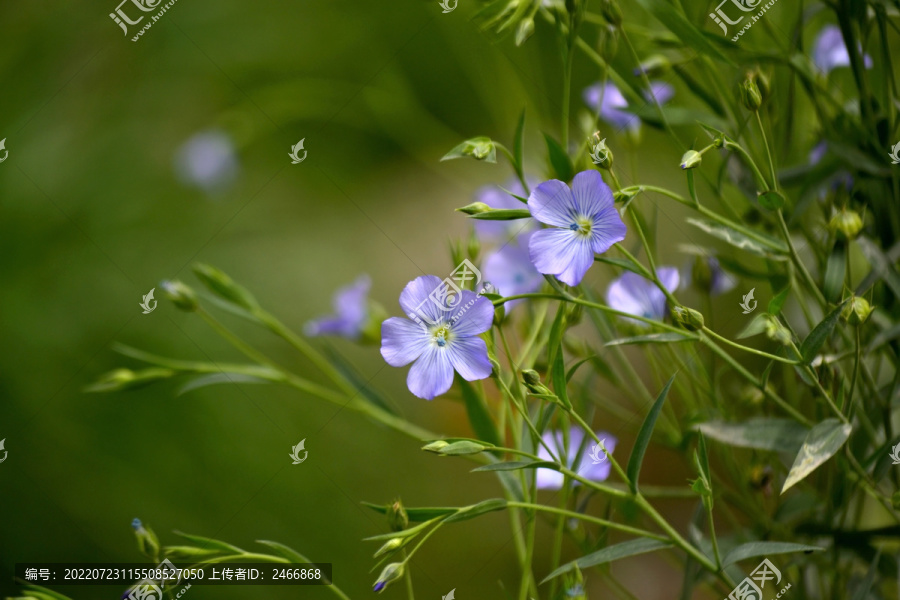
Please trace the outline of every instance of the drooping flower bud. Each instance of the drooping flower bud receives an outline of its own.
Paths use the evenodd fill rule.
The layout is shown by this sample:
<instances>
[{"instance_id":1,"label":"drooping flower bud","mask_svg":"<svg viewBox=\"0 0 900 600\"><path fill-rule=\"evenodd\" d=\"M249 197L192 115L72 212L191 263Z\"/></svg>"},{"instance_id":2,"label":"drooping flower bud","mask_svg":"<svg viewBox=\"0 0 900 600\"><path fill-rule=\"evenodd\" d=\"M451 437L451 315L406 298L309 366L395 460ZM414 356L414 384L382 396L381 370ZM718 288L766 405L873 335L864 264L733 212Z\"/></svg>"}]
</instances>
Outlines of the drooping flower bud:
<instances>
[{"instance_id":1,"label":"drooping flower bud","mask_svg":"<svg viewBox=\"0 0 900 600\"><path fill-rule=\"evenodd\" d=\"M383 555L394 551L398 549L403 546L406 541L412 538L392 538L379 548L373 556L373 558L377 558Z\"/></svg>"},{"instance_id":2,"label":"drooping flower bud","mask_svg":"<svg viewBox=\"0 0 900 600\"><path fill-rule=\"evenodd\" d=\"M190 312L196 310L198 305L196 295L192 288L177 280L165 280L160 284L167 296L173 303L179 309Z\"/></svg>"},{"instance_id":3,"label":"drooping flower bud","mask_svg":"<svg viewBox=\"0 0 900 600\"><path fill-rule=\"evenodd\" d=\"M153 560L157 560L158 558L160 547L159 541L152 529L143 525L140 519L135 518L132 522L132 526L134 529L139 551L144 555Z\"/></svg>"},{"instance_id":4,"label":"drooping flower bud","mask_svg":"<svg viewBox=\"0 0 900 600\"><path fill-rule=\"evenodd\" d=\"M696 168L698 166L702 163L702 154L695 150L688 150L683 156L681 160L681 169L683 170Z\"/></svg>"},{"instance_id":5,"label":"drooping flower bud","mask_svg":"<svg viewBox=\"0 0 900 600\"><path fill-rule=\"evenodd\" d=\"M518 23L515 38L515 46L522 46L533 34L535 28L533 18L527 17Z\"/></svg>"},{"instance_id":6,"label":"drooping flower bud","mask_svg":"<svg viewBox=\"0 0 900 600\"><path fill-rule=\"evenodd\" d=\"M390 563L384 568L375 583L373 588L375 592L381 592L389 585L403 576L405 568L403 563Z\"/></svg>"},{"instance_id":7,"label":"drooping flower bud","mask_svg":"<svg viewBox=\"0 0 900 600\"><path fill-rule=\"evenodd\" d=\"M844 306L841 312L841 317L851 325L856 326L860 325L866 321L871 313L874 309L865 298L854 295Z\"/></svg>"}]
</instances>

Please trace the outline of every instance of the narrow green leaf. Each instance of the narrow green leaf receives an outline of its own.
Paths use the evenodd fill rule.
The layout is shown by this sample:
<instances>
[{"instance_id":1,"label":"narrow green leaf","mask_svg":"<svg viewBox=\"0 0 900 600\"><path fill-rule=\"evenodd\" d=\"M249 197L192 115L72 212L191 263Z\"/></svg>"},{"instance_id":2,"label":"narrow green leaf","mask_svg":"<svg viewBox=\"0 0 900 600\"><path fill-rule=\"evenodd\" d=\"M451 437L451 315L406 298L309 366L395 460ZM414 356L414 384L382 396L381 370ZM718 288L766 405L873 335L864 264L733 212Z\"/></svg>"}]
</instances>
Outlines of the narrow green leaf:
<instances>
[{"instance_id":1,"label":"narrow green leaf","mask_svg":"<svg viewBox=\"0 0 900 600\"><path fill-rule=\"evenodd\" d=\"M645 275L645 272L637 268L632 261L618 258L609 258L602 256L595 256L594 261L612 265L641 275Z\"/></svg>"},{"instance_id":2,"label":"narrow green leaf","mask_svg":"<svg viewBox=\"0 0 900 600\"><path fill-rule=\"evenodd\" d=\"M823 277L823 294L828 301L833 303L839 301L846 273L846 269L847 253L843 243L839 240L828 257L824 276Z\"/></svg>"},{"instance_id":3,"label":"narrow green leaf","mask_svg":"<svg viewBox=\"0 0 900 600\"><path fill-rule=\"evenodd\" d=\"M770 241L770 244L765 244L742 233L732 228L709 221L693 218L686 218L687 222L709 234L739 249L748 251L773 260L784 261L788 260L788 249L777 240L763 234L756 234Z\"/></svg>"},{"instance_id":4,"label":"narrow green leaf","mask_svg":"<svg viewBox=\"0 0 900 600\"><path fill-rule=\"evenodd\" d=\"M638 435L633 449L627 465L626 473L628 477L632 492L638 492L638 479L644 456L651 439L654 427L670 388L675 378L674 374L667 382L654 403L643 423Z\"/></svg>"},{"instance_id":5,"label":"narrow green leaf","mask_svg":"<svg viewBox=\"0 0 900 600\"><path fill-rule=\"evenodd\" d=\"M745 559L771 555L798 552L811 552L824 550L824 548L802 544L783 542L758 541L743 544L734 549L723 558L722 566L726 567Z\"/></svg>"},{"instance_id":6,"label":"narrow green leaf","mask_svg":"<svg viewBox=\"0 0 900 600\"><path fill-rule=\"evenodd\" d=\"M606 343L606 347L624 345L648 344L671 343L689 341L695 340L697 338L674 332L663 332L661 333L649 334L617 339Z\"/></svg>"},{"instance_id":7,"label":"narrow green leaf","mask_svg":"<svg viewBox=\"0 0 900 600\"><path fill-rule=\"evenodd\" d=\"M776 316L780 313L787 298L791 290L790 286L788 286L769 301L767 312L772 315Z\"/></svg>"},{"instance_id":8,"label":"narrow green leaf","mask_svg":"<svg viewBox=\"0 0 900 600\"><path fill-rule=\"evenodd\" d=\"M574 176L574 167L569 156L554 138L545 133L544 136L547 144L549 160L555 178L568 183Z\"/></svg>"},{"instance_id":9,"label":"narrow green leaf","mask_svg":"<svg viewBox=\"0 0 900 600\"><path fill-rule=\"evenodd\" d=\"M800 350L802 361L807 364L811 363L820 349L833 331L839 320L841 311L843 307L843 303L830 313L809 333L800 346Z\"/></svg>"},{"instance_id":10,"label":"narrow green leaf","mask_svg":"<svg viewBox=\"0 0 900 600\"><path fill-rule=\"evenodd\" d=\"M782 494L791 487L802 480L836 453L848 438L852 430L851 425L843 423L836 419L826 419L812 428L809 432L797 455L781 491Z\"/></svg>"},{"instance_id":11,"label":"narrow green leaf","mask_svg":"<svg viewBox=\"0 0 900 600\"><path fill-rule=\"evenodd\" d=\"M719 442L730 446L795 454L802 445L809 431L807 427L790 419L761 417L752 419L739 423L729 423L721 421L711 421L695 425L695 429L699 430L706 436Z\"/></svg>"},{"instance_id":12,"label":"narrow green leaf","mask_svg":"<svg viewBox=\"0 0 900 600\"><path fill-rule=\"evenodd\" d=\"M672 3L662 0L638 0L638 3L658 20L682 42L685 48L689 48L732 66L736 66L733 62L720 52L704 34L692 24L690 20Z\"/></svg>"},{"instance_id":13,"label":"narrow green leaf","mask_svg":"<svg viewBox=\"0 0 900 600\"><path fill-rule=\"evenodd\" d=\"M584 569L628 557L671 547L672 544L651 539L643 538L608 546L564 565L555 570L542 580L542 584L554 578L571 571L576 568Z\"/></svg>"},{"instance_id":14,"label":"narrow green leaf","mask_svg":"<svg viewBox=\"0 0 900 600\"><path fill-rule=\"evenodd\" d=\"M372 386L370 382L364 377L359 372L353 365L337 352L330 345L324 345L324 353L329 361L338 371L342 375L356 388L360 395L390 414L397 415L397 410L392 406L384 395Z\"/></svg>"},{"instance_id":15,"label":"narrow green leaf","mask_svg":"<svg viewBox=\"0 0 900 600\"><path fill-rule=\"evenodd\" d=\"M554 391L562 404L567 410L571 410L572 406L571 402L567 394L567 380L562 348L560 347L556 352L554 361L551 372L551 377Z\"/></svg>"},{"instance_id":16,"label":"narrow green leaf","mask_svg":"<svg viewBox=\"0 0 900 600\"><path fill-rule=\"evenodd\" d=\"M742 331L737 334L736 339L743 339L757 335L765 331L768 321L768 317L767 313L759 313L754 316Z\"/></svg>"},{"instance_id":17,"label":"narrow green leaf","mask_svg":"<svg viewBox=\"0 0 900 600\"><path fill-rule=\"evenodd\" d=\"M194 390L209 386L220 384L263 384L270 383L272 381L240 373L214 373L193 378L176 390L175 395L180 396Z\"/></svg>"},{"instance_id":18,"label":"narrow green leaf","mask_svg":"<svg viewBox=\"0 0 900 600\"><path fill-rule=\"evenodd\" d=\"M495 446L501 445L500 437L495 424L491 417L485 400L475 389L471 384L460 377L458 380L466 408L470 424L473 430L479 439L483 440Z\"/></svg>"},{"instance_id":19,"label":"narrow green leaf","mask_svg":"<svg viewBox=\"0 0 900 600\"><path fill-rule=\"evenodd\" d=\"M565 303L560 303L557 313L550 330L547 348L548 348L548 364L553 365L555 360L555 355L557 351L561 346L562 338L565 331Z\"/></svg>"},{"instance_id":20,"label":"narrow green leaf","mask_svg":"<svg viewBox=\"0 0 900 600\"><path fill-rule=\"evenodd\" d=\"M450 514L457 512L458 508L454 507L422 507L418 508L405 508L408 517L411 522L422 523L438 517ZM391 505L379 505L363 501L362 504L382 514L386 514Z\"/></svg>"},{"instance_id":21,"label":"narrow green leaf","mask_svg":"<svg viewBox=\"0 0 900 600\"><path fill-rule=\"evenodd\" d=\"M515 471L513 470L544 468L551 468L555 470L560 469L556 462L549 461L510 461L480 466L471 471L474 472Z\"/></svg>"},{"instance_id":22,"label":"narrow green leaf","mask_svg":"<svg viewBox=\"0 0 900 600\"><path fill-rule=\"evenodd\" d=\"M531 218L532 215L528 209L496 209L485 212L469 215L469 218L480 220L486 220L493 221L500 220L504 221Z\"/></svg>"},{"instance_id":23,"label":"narrow green leaf","mask_svg":"<svg viewBox=\"0 0 900 600\"><path fill-rule=\"evenodd\" d=\"M516 168L517 172L522 172L524 161L524 144L525 116L526 112L524 108L518 121L514 140L513 155L517 163Z\"/></svg>"},{"instance_id":24,"label":"narrow green leaf","mask_svg":"<svg viewBox=\"0 0 900 600\"><path fill-rule=\"evenodd\" d=\"M505 509L507 505L506 499L496 498L483 501L471 506L459 509L455 514L445 519L444 523L449 523L462 521L478 517L486 513Z\"/></svg>"},{"instance_id":25,"label":"narrow green leaf","mask_svg":"<svg viewBox=\"0 0 900 600\"><path fill-rule=\"evenodd\" d=\"M190 541L199 547L205 549L215 549L238 554L243 554L245 551L235 546L219 540L184 533L176 530L175 534Z\"/></svg>"},{"instance_id":26,"label":"narrow green leaf","mask_svg":"<svg viewBox=\"0 0 900 600\"><path fill-rule=\"evenodd\" d=\"M291 548L278 542L267 540L256 540L257 543L270 547L275 551L277 555L292 563L313 563L309 559Z\"/></svg>"}]
</instances>

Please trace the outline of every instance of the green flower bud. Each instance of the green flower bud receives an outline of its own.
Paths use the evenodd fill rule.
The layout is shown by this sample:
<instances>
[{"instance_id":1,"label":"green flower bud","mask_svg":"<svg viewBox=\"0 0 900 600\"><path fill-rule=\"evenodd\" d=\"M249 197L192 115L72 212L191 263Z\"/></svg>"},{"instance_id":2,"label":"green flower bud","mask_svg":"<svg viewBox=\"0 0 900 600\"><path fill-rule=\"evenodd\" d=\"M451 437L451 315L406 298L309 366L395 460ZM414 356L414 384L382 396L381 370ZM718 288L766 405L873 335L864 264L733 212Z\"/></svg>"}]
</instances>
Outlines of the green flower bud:
<instances>
[{"instance_id":1,"label":"green flower bud","mask_svg":"<svg viewBox=\"0 0 900 600\"><path fill-rule=\"evenodd\" d=\"M829 224L830 230L839 232L848 239L855 239L863 227L863 221L859 214L854 211L843 208L834 212Z\"/></svg>"},{"instance_id":2,"label":"green flower bud","mask_svg":"<svg viewBox=\"0 0 900 600\"><path fill-rule=\"evenodd\" d=\"M762 102L765 102L771 96L771 83L769 77L762 72L757 66L756 68L748 73L748 78L752 79L756 84L760 92Z\"/></svg>"},{"instance_id":3,"label":"green flower bud","mask_svg":"<svg viewBox=\"0 0 900 600\"><path fill-rule=\"evenodd\" d=\"M386 565L376 581L373 588L375 592L381 592L389 585L403 576L405 568L403 563L391 563Z\"/></svg>"},{"instance_id":4,"label":"green flower bud","mask_svg":"<svg viewBox=\"0 0 900 600\"><path fill-rule=\"evenodd\" d=\"M683 156L681 160L681 165L682 170L697 168L702 162L702 154L695 150L688 150Z\"/></svg>"},{"instance_id":5,"label":"green flower bud","mask_svg":"<svg viewBox=\"0 0 900 600\"><path fill-rule=\"evenodd\" d=\"M623 14L616 0L601 0L599 9L602 16L606 19L608 23L617 27L620 27L623 21Z\"/></svg>"},{"instance_id":6,"label":"green flower bud","mask_svg":"<svg viewBox=\"0 0 900 600\"><path fill-rule=\"evenodd\" d=\"M522 371L523 380L526 386L530 388L537 385L541 384L540 376L535 370L531 369L527 369Z\"/></svg>"},{"instance_id":7,"label":"green flower bud","mask_svg":"<svg viewBox=\"0 0 900 600\"><path fill-rule=\"evenodd\" d=\"M208 289L217 295L230 302L252 311L260 307L254 297L244 288L232 280L227 274L212 266L198 263L193 266L194 273Z\"/></svg>"},{"instance_id":8,"label":"green flower bud","mask_svg":"<svg viewBox=\"0 0 900 600\"><path fill-rule=\"evenodd\" d=\"M607 145L605 138L601 140L599 138L599 132L595 132L594 137L598 140L591 144L591 150L590 155L593 163L599 167L599 168L608 170L612 168L614 156L612 152Z\"/></svg>"},{"instance_id":9,"label":"green flower bud","mask_svg":"<svg viewBox=\"0 0 900 600\"><path fill-rule=\"evenodd\" d=\"M527 17L518 24L515 37L515 46L522 46L533 34L535 28L533 18Z\"/></svg>"},{"instance_id":10,"label":"green flower bud","mask_svg":"<svg viewBox=\"0 0 900 600\"><path fill-rule=\"evenodd\" d=\"M480 160L484 160L491 163L496 163L496 148L492 139L482 136L467 140L458 145L442 157L441 161L454 159L468 156Z\"/></svg>"},{"instance_id":11,"label":"green flower bud","mask_svg":"<svg viewBox=\"0 0 900 600\"><path fill-rule=\"evenodd\" d=\"M438 440L430 443L422 447L422 451L423 450L438 454L445 448L451 444L443 440Z\"/></svg>"},{"instance_id":12,"label":"green flower bud","mask_svg":"<svg viewBox=\"0 0 900 600\"><path fill-rule=\"evenodd\" d=\"M854 295L844 306L841 312L841 317L851 325L856 326L860 325L866 321L871 313L874 309L865 298L859 297Z\"/></svg>"},{"instance_id":13,"label":"green flower bud","mask_svg":"<svg viewBox=\"0 0 900 600\"><path fill-rule=\"evenodd\" d=\"M790 332L777 318L770 315L767 315L765 326L765 333L767 337L784 345L787 345L793 340Z\"/></svg>"},{"instance_id":14,"label":"green flower bud","mask_svg":"<svg viewBox=\"0 0 900 600\"><path fill-rule=\"evenodd\" d=\"M704 325L704 319L702 313L696 310L680 306L676 306L671 310L674 321L682 327L690 331L696 331L702 329Z\"/></svg>"},{"instance_id":15,"label":"green flower bud","mask_svg":"<svg viewBox=\"0 0 900 600\"><path fill-rule=\"evenodd\" d=\"M568 326L574 326L581 322L584 310L583 305L571 303L566 305L565 312L565 321Z\"/></svg>"},{"instance_id":16,"label":"green flower bud","mask_svg":"<svg viewBox=\"0 0 900 600\"><path fill-rule=\"evenodd\" d=\"M177 374L174 370L162 368L148 368L136 372L129 369L121 368L112 371L102 376L94 383L84 389L88 392L109 392L135 389L172 377Z\"/></svg>"},{"instance_id":17,"label":"green flower bud","mask_svg":"<svg viewBox=\"0 0 900 600\"><path fill-rule=\"evenodd\" d=\"M159 559L160 544L156 535L149 527L145 527L139 519L134 519L132 525L134 529L139 551L144 555L155 561Z\"/></svg>"},{"instance_id":18,"label":"green flower bud","mask_svg":"<svg viewBox=\"0 0 900 600\"><path fill-rule=\"evenodd\" d=\"M167 296L175 305L179 309L190 312L196 310L198 305L196 295L192 288L177 280L172 281L166 280L160 284Z\"/></svg>"},{"instance_id":19,"label":"green flower bud","mask_svg":"<svg viewBox=\"0 0 900 600\"><path fill-rule=\"evenodd\" d=\"M599 35L597 45L597 51L601 58L608 63L616 56L618 48L618 43L619 29L610 24L600 27Z\"/></svg>"},{"instance_id":20,"label":"green flower bud","mask_svg":"<svg viewBox=\"0 0 900 600\"><path fill-rule=\"evenodd\" d=\"M485 203L481 202L475 202L460 208L455 209L457 212L461 212L468 215L472 215L479 214L491 211L493 209Z\"/></svg>"},{"instance_id":21,"label":"green flower bud","mask_svg":"<svg viewBox=\"0 0 900 600\"><path fill-rule=\"evenodd\" d=\"M387 516L389 525L393 531L400 531L404 529L408 526L409 522L408 516L400 500L398 499L388 508Z\"/></svg>"},{"instance_id":22,"label":"green flower bud","mask_svg":"<svg viewBox=\"0 0 900 600\"><path fill-rule=\"evenodd\" d=\"M740 94L742 103L749 111L757 111L760 107L762 103L762 97L755 79L748 77L745 81L740 84Z\"/></svg>"},{"instance_id":23,"label":"green flower bud","mask_svg":"<svg viewBox=\"0 0 900 600\"><path fill-rule=\"evenodd\" d=\"M392 538L385 543L373 556L373 558L377 558L383 555L394 551L402 547L409 538L404 539L400 538Z\"/></svg>"}]
</instances>

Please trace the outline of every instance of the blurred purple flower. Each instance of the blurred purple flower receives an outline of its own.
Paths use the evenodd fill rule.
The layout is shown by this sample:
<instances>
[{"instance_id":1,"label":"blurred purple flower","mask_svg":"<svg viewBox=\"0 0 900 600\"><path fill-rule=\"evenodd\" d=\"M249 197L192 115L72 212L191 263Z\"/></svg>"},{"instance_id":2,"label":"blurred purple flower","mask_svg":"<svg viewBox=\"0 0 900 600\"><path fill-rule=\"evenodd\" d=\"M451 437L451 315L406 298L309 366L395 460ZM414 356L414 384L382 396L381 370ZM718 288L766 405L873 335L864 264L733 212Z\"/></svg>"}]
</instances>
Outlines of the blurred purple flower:
<instances>
[{"instance_id":1,"label":"blurred purple flower","mask_svg":"<svg viewBox=\"0 0 900 600\"><path fill-rule=\"evenodd\" d=\"M434 275L419 276L407 285L400 296L399 302L405 313L415 320L396 317L388 318L382 325L382 355L390 366L401 367L415 361L408 374L407 382L409 390L418 397L430 400L446 392L452 386L454 369L468 382L489 377L493 369L488 358L486 342L478 335L490 329L494 315L494 306L488 299L464 289L452 308L438 305L432 298L433 293L446 284Z\"/></svg>"},{"instance_id":2,"label":"blurred purple flower","mask_svg":"<svg viewBox=\"0 0 900 600\"><path fill-rule=\"evenodd\" d=\"M840 67L850 66L850 56L839 27L835 25L826 25L819 33L814 43L813 54L813 60L817 67L827 75L834 69ZM872 68L872 60L870 56L864 55L864 64L866 68Z\"/></svg>"},{"instance_id":3,"label":"blurred purple flower","mask_svg":"<svg viewBox=\"0 0 900 600\"><path fill-rule=\"evenodd\" d=\"M721 295L730 291L736 287L738 282L734 277L721 268L721 266L717 258L708 255L701 258L705 261L709 271L708 292L713 296ZM693 271L694 266L692 264L691 271L691 278L694 274Z\"/></svg>"},{"instance_id":4,"label":"blurred purple flower","mask_svg":"<svg viewBox=\"0 0 900 600\"><path fill-rule=\"evenodd\" d=\"M505 242L518 233L534 228L535 224L532 219L505 221L479 220L475 218L474 223L475 230L479 238L486 241L499 239ZM526 208L524 204L496 185L487 185L476 191L476 201L484 203L493 208L502 209L521 209ZM526 197L526 193L521 183L516 177L507 181L504 185L505 189L520 197ZM537 181L529 179L528 184L532 188L536 185Z\"/></svg>"},{"instance_id":5,"label":"blurred purple flower","mask_svg":"<svg viewBox=\"0 0 900 600\"><path fill-rule=\"evenodd\" d=\"M614 243L624 240L627 230L614 205L613 194L598 171L582 171L574 177L571 189L563 182L555 179L544 182L533 190L528 202L532 214L538 221L554 227L533 232L529 244L530 258L539 272L556 276L559 280L571 286L578 285L594 261L594 254L606 252Z\"/></svg>"},{"instance_id":6,"label":"blurred purple flower","mask_svg":"<svg viewBox=\"0 0 900 600\"><path fill-rule=\"evenodd\" d=\"M608 305L613 309L649 319L662 320L666 313L666 297L655 284L636 273L627 271L609 285L606 296ZM674 267L657 267L657 274L662 283L671 293L678 288L680 281L678 269ZM642 322L638 322L642 325L647 326Z\"/></svg>"},{"instance_id":7,"label":"blurred purple flower","mask_svg":"<svg viewBox=\"0 0 900 600\"><path fill-rule=\"evenodd\" d=\"M565 461L565 466L584 478L593 481L603 481L608 478L610 471L610 461L601 448L595 453L600 462L591 459L590 450L594 444L591 439L585 442L585 435L581 428L572 426L568 434L568 448L564 448L563 431L549 431L541 435L544 443L555 450L560 459ZM565 477L562 473L551 469L539 468L536 472L536 484L539 489L560 489L563 485ZM612 455L617 443L617 439L609 433L600 431L595 434L602 440L608 452ZM538 450L538 457L543 460L554 460L541 444Z\"/></svg>"},{"instance_id":8,"label":"blurred purple flower","mask_svg":"<svg viewBox=\"0 0 900 600\"><path fill-rule=\"evenodd\" d=\"M544 278L536 269L532 263L527 248L531 233L520 235L517 241L512 241L487 256L483 268L484 278L493 285L502 296L511 296L527 293L536 292L544 282ZM504 305L507 311L522 300L512 300Z\"/></svg>"},{"instance_id":9,"label":"blurred purple flower","mask_svg":"<svg viewBox=\"0 0 900 600\"><path fill-rule=\"evenodd\" d=\"M585 89L583 93L583 99L586 105L599 114L601 118L618 130L627 129L636 133L640 128L641 123L640 118L628 111L628 103L618 87L611 83L607 82L605 84L597 83ZM644 90L644 97L648 103L653 103L655 98L660 105L667 103L674 96L674 89L671 85L660 82L651 82L651 91Z\"/></svg>"},{"instance_id":10,"label":"blurred purple flower","mask_svg":"<svg viewBox=\"0 0 900 600\"><path fill-rule=\"evenodd\" d=\"M180 147L175 156L175 168L179 177L185 184L200 188L209 193L221 192L231 184L237 175L238 163L232 140L228 135L219 130L208 130L193 135Z\"/></svg>"},{"instance_id":11,"label":"blurred purple flower","mask_svg":"<svg viewBox=\"0 0 900 600\"><path fill-rule=\"evenodd\" d=\"M371 278L367 275L362 275L352 284L339 288L333 298L333 304L334 314L314 319L307 322L304 329L307 336L334 335L354 340L359 339L368 317L368 294L371 287Z\"/></svg>"}]
</instances>

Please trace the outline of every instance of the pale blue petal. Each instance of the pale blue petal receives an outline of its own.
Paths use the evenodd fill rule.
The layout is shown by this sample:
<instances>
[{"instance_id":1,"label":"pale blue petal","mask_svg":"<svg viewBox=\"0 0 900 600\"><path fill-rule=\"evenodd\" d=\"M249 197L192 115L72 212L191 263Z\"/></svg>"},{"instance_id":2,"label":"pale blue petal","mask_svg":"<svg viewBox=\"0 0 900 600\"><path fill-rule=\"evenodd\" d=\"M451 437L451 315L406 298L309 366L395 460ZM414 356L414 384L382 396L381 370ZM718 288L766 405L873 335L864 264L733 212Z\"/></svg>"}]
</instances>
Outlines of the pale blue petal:
<instances>
[{"instance_id":1,"label":"pale blue petal","mask_svg":"<svg viewBox=\"0 0 900 600\"><path fill-rule=\"evenodd\" d=\"M455 338L442 349L447 355L452 366L465 380L470 381L484 379L490 376L492 372L492 367L488 357L486 342L480 337L468 337L464 338Z\"/></svg>"},{"instance_id":2,"label":"pale blue petal","mask_svg":"<svg viewBox=\"0 0 900 600\"><path fill-rule=\"evenodd\" d=\"M529 198L528 206L534 218L546 224L558 227L568 227L572 223L575 206L571 190L564 182L553 179L542 183L533 190Z\"/></svg>"},{"instance_id":3,"label":"pale blue petal","mask_svg":"<svg viewBox=\"0 0 900 600\"><path fill-rule=\"evenodd\" d=\"M454 371L447 354L443 349L435 345L429 345L410 369L407 380L408 389L417 397L430 400L447 392L452 384Z\"/></svg>"},{"instance_id":4,"label":"pale blue petal","mask_svg":"<svg viewBox=\"0 0 900 600\"><path fill-rule=\"evenodd\" d=\"M400 317L392 317L382 322L382 342L381 353L387 363L396 367L405 366L420 356L429 345L431 337L425 326Z\"/></svg>"}]
</instances>

